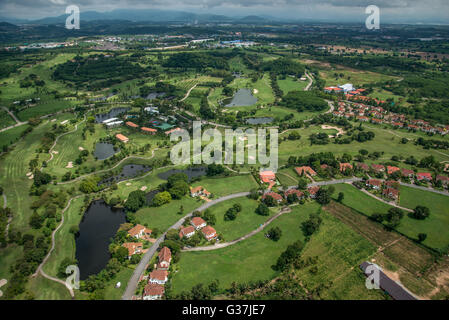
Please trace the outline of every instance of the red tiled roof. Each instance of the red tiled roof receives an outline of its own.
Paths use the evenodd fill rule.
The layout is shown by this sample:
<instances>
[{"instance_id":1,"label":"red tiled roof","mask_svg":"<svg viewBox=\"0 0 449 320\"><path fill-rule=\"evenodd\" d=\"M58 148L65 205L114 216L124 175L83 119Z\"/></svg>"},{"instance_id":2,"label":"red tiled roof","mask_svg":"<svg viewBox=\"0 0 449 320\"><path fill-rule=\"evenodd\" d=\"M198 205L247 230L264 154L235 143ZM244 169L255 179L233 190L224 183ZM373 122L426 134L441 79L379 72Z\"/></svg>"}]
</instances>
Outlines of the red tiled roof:
<instances>
[{"instance_id":1,"label":"red tiled roof","mask_svg":"<svg viewBox=\"0 0 449 320\"><path fill-rule=\"evenodd\" d=\"M368 181L367 179L367 184L372 186L376 186L380 187L382 185L382 181L381 180L373 179L369 179Z\"/></svg>"},{"instance_id":2,"label":"red tiled roof","mask_svg":"<svg viewBox=\"0 0 449 320\"><path fill-rule=\"evenodd\" d=\"M353 169L353 166L349 163L340 163L340 171L345 171L349 169Z\"/></svg>"},{"instance_id":3,"label":"red tiled roof","mask_svg":"<svg viewBox=\"0 0 449 320\"><path fill-rule=\"evenodd\" d=\"M273 199L278 201L283 199L282 196L277 193L273 192L268 192L264 194L262 198L264 199L268 196L271 196Z\"/></svg>"},{"instance_id":4,"label":"red tiled roof","mask_svg":"<svg viewBox=\"0 0 449 320\"><path fill-rule=\"evenodd\" d=\"M116 138L121 141L124 142L129 140L127 137L121 134L116 134Z\"/></svg>"},{"instance_id":5,"label":"red tiled roof","mask_svg":"<svg viewBox=\"0 0 449 320\"><path fill-rule=\"evenodd\" d=\"M150 279L153 280L165 281L168 275L168 271L164 270L160 270L156 269L158 270L153 270L150 274Z\"/></svg>"},{"instance_id":6,"label":"red tiled roof","mask_svg":"<svg viewBox=\"0 0 449 320\"><path fill-rule=\"evenodd\" d=\"M181 238L186 235L191 234L193 232L195 232L195 228L192 226L186 226L188 227L181 228L180 231L180 236Z\"/></svg>"},{"instance_id":7,"label":"red tiled roof","mask_svg":"<svg viewBox=\"0 0 449 320\"><path fill-rule=\"evenodd\" d=\"M369 166L367 164L363 163L357 163L357 167L366 171L369 171Z\"/></svg>"},{"instance_id":8,"label":"red tiled roof","mask_svg":"<svg viewBox=\"0 0 449 320\"><path fill-rule=\"evenodd\" d=\"M384 171L385 169L386 168L382 165L374 164L372 164L372 168L376 171Z\"/></svg>"},{"instance_id":9,"label":"red tiled roof","mask_svg":"<svg viewBox=\"0 0 449 320\"><path fill-rule=\"evenodd\" d=\"M422 179L432 180L432 176L431 173L417 173L416 175L418 180L424 180Z\"/></svg>"},{"instance_id":10,"label":"red tiled roof","mask_svg":"<svg viewBox=\"0 0 449 320\"><path fill-rule=\"evenodd\" d=\"M164 293L164 286L159 284L151 283L150 283L145 286L144 293L145 296L162 296Z\"/></svg>"},{"instance_id":11,"label":"red tiled roof","mask_svg":"<svg viewBox=\"0 0 449 320\"><path fill-rule=\"evenodd\" d=\"M400 168L393 166L387 166L387 173L390 175L394 173L395 172L400 171Z\"/></svg>"},{"instance_id":12,"label":"red tiled roof","mask_svg":"<svg viewBox=\"0 0 449 320\"><path fill-rule=\"evenodd\" d=\"M131 256L135 254L138 248L142 249L143 246L142 243L139 243L129 242L127 243L123 243L122 246L128 249L128 255Z\"/></svg>"},{"instance_id":13,"label":"red tiled roof","mask_svg":"<svg viewBox=\"0 0 449 320\"><path fill-rule=\"evenodd\" d=\"M413 170L405 169L404 169L405 168L401 169L401 172L403 176L409 176L414 174L414 171Z\"/></svg>"},{"instance_id":14,"label":"red tiled roof","mask_svg":"<svg viewBox=\"0 0 449 320\"><path fill-rule=\"evenodd\" d=\"M143 229L145 233L150 233L153 231L149 229L148 230L145 226L138 224L127 232L127 233L133 237L140 233Z\"/></svg>"},{"instance_id":15,"label":"red tiled roof","mask_svg":"<svg viewBox=\"0 0 449 320\"><path fill-rule=\"evenodd\" d=\"M302 191L295 189L291 189L287 190L284 194L286 198L287 197L291 194L296 194L297 197L300 198L304 196L304 193Z\"/></svg>"},{"instance_id":16,"label":"red tiled roof","mask_svg":"<svg viewBox=\"0 0 449 320\"><path fill-rule=\"evenodd\" d=\"M159 256L159 263L163 261L170 262L171 258L171 252L169 248L167 247L163 247L159 253L158 258Z\"/></svg>"},{"instance_id":17,"label":"red tiled roof","mask_svg":"<svg viewBox=\"0 0 449 320\"><path fill-rule=\"evenodd\" d=\"M271 180L275 180L276 179L275 174L273 171L264 171L259 173L260 179L265 182L267 182Z\"/></svg>"},{"instance_id":18,"label":"red tiled roof","mask_svg":"<svg viewBox=\"0 0 449 320\"><path fill-rule=\"evenodd\" d=\"M195 227L199 227L201 225L206 223L205 220L200 217L195 217L193 218L192 218L191 222Z\"/></svg>"},{"instance_id":19,"label":"red tiled roof","mask_svg":"<svg viewBox=\"0 0 449 320\"><path fill-rule=\"evenodd\" d=\"M303 166L301 167L295 167L295 172L296 170L297 174L301 176L304 173L306 173L312 176L314 176L318 174L309 166Z\"/></svg>"},{"instance_id":20,"label":"red tiled roof","mask_svg":"<svg viewBox=\"0 0 449 320\"><path fill-rule=\"evenodd\" d=\"M209 238L209 237L213 237L216 233L216 231L213 227L209 226L207 226L202 229L201 230L201 231L205 236Z\"/></svg>"},{"instance_id":21,"label":"red tiled roof","mask_svg":"<svg viewBox=\"0 0 449 320\"><path fill-rule=\"evenodd\" d=\"M140 127L136 124L130 121L126 122L126 125L133 128L137 128Z\"/></svg>"},{"instance_id":22,"label":"red tiled roof","mask_svg":"<svg viewBox=\"0 0 449 320\"><path fill-rule=\"evenodd\" d=\"M142 131L154 133L158 131L157 130L152 128L142 127L141 129Z\"/></svg>"},{"instance_id":23,"label":"red tiled roof","mask_svg":"<svg viewBox=\"0 0 449 320\"><path fill-rule=\"evenodd\" d=\"M387 188L385 189L384 189L382 193L387 196L391 194L392 195L396 197L400 196L399 195L399 191L393 188Z\"/></svg>"},{"instance_id":24,"label":"red tiled roof","mask_svg":"<svg viewBox=\"0 0 449 320\"><path fill-rule=\"evenodd\" d=\"M308 190L309 194L314 195L320 190L320 187L318 186L312 186L314 187L309 187Z\"/></svg>"}]
</instances>

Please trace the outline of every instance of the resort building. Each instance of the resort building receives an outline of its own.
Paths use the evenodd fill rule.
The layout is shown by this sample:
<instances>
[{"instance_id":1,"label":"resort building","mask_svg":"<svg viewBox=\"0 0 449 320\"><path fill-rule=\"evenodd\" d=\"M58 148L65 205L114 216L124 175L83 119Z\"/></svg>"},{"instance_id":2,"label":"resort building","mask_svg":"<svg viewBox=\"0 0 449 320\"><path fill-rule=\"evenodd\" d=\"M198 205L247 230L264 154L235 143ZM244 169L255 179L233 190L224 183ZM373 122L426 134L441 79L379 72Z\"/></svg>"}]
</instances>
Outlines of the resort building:
<instances>
[{"instance_id":1,"label":"resort building","mask_svg":"<svg viewBox=\"0 0 449 320\"><path fill-rule=\"evenodd\" d=\"M125 123L127 124L126 125L129 127L133 128L137 128L140 127L136 124L130 121L129 121Z\"/></svg>"},{"instance_id":2,"label":"resort building","mask_svg":"<svg viewBox=\"0 0 449 320\"><path fill-rule=\"evenodd\" d=\"M188 227L181 228L179 233L179 237L182 239L184 237L188 238L192 237L195 233L195 228L192 226L186 226Z\"/></svg>"},{"instance_id":3,"label":"resort building","mask_svg":"<svg viewBox=\"0 0 449 320\"><path fill-rule=\"evenodd\" d=\"M128 249L128 259L130 259L134 254L138 254L141 253L143 248L143 244L142 243L126 242L128 243L123 243L123 245L122 246Z\"/></svg>"},{"instance_id":4,"label":"resort building","mask_svg":"<svg viewBox=\"0 0 449 320\"><path fill-rule=\"evenodd\" d=\"M279 203L283 201L283 197L279 194L274 192L269 192L265 193L262 197L263 201L264 200L269 196L273 198L277 203Z\"/></svg>"},{"instance_id":5,"label":"resort building","mask_svg":"<svg viewBox=\"0 0 449 320\"><path fill-rule=\"evenodd\" d=\"M159 253L158 258L158 269L165 270L166 270L169 268L171 261L171 252L169 248L167 247L163 247Z\"/></svg>"},{"instance_id":6,"label":"resort building","mask_svg":"<svg viewBox=\"0 0 449 320\"><path fill-rule=\"evenodd\" d=\"M298 175L301 176L304 174L307 174L311 176L315 176L318 174L309 166L303 166L301 167L295 167L295 170Z\"/></svg>"},{"instance_id":7,"label":"resort building","mask_svg":"<svg viewBox=\"0 0 449 320\"><path fill-rule=\"evenodd\" d=\"M200 217L193 217L191 221L192 226L197 230L199 230L203 228L207 225L206 221Z\"/></svg>"},{"instance_id":8,"label":"resort building","mask_svg":"<svg viewBox=\"0 0 449 320\"><path fill-rule=\"evenodd\" d=\"M191 197L195 197L199 196L210 197L211 195L211 193L206 190L206 189L201 186L197 186L197 187L190 188L190 191Z\"/></svg>"},{"instance_id":9,"label":"resort building","mask_svg":"<svg viewBox=\"0 0 449 320\"><path fill-rule=\"evenodd\" d=\"M217 236L216 231L213 227L209 226L205 226L201 231L206 239L207 240L209 241L216 238Z\"/></svg>"},{"instance_id":10,"label":"resort building","mask_svg":"<svg viewBox=\"0 0 449 320\"><path fill-rule=\"evenodd\" d=\"M153 135L157 133L157 130L152 128L142 127L141 126L141 131L145 133L151 134Z\"/></svg>"},{"instance_id":11,"label":"resort building","mask_svg":"<svg viewBox=\"0 0 449 320\"><path fill-rule=\"evenodd\" d=\"M150 274L149 279L149 283L157 284L162 285L166 283L168 279L168 271L164 270L153 270Z\"/></svg>"},{"instance_id":12,"label":"resort building","mask_svg":"<svg viewBox=\"0 0 449 320\"><path fill-rule=\"evenodd\" d=\"M129 138L128 138L125 136L121 134L116 134L116 138L120 141L124 143L125 143L129 142Z\"/></svg>"},{"instance_id":13,"label":"resort building","mask_svg":"<svg viewBox=\"0 0 449 320\"><path fill-rule=\"evenodd\" d=\"M156 283L148 283L145 287L144 289L143 300L156 300L162 298L163 294L164 296L164 290L165 292L164 286Z\"/></svg>"},{"instance_id":14,"label":"resort building","mask_svg":"<svg viewBox=\"0 0 449 320\"><path fill-rule=\"evenodd\" d=\"M152 230L148 229L145 226L138 224L127 232L129 236L139 239L147 239L151 236Z\"/></svg>"}]
</instances>

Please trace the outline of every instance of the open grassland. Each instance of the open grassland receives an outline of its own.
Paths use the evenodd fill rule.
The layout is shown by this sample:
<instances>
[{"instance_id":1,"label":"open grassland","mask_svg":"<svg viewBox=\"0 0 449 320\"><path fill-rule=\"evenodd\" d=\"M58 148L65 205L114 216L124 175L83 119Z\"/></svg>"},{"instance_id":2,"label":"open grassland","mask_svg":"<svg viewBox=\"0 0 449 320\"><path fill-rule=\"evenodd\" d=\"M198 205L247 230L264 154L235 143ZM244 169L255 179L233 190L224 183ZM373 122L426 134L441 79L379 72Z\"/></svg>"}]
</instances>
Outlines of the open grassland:
<instances>
[{"instance_id":1,"label":"open grassland","mask_svg":"<svg viewBox=\"0 0 449 320\"><path fill-rule=\"evenodd\" d=\"M42 98L37 105L27 108L23 110L19 111L17 115L20 120L25 121L31 118L44 116L45 115L58 112L73 107L79 103L78 101L70 100L57 100L45 98Z\"/></svg>"},{"instance_id":2,"label":"open grassland","mask_svg":"<svg viewBox=\"0 0 449 320\"><path fill-rule=\"evenodd\" d=\"M1 109L0 110L0 129L14 125L16 123L12 118L5 110Z\"/></svg>"},{"instance_id":3,"label":"open grassland","mask_svg":"<svg viewBox=\"0 0 449 320\"><path fill-rule=\"evenodd\" d=\"M404 219L398 229L400 231L409 234L413 238L417 239L418 232L427 234L427 239L422 243L434 248L444 249L446 253L449 248L449 197L447 196L415 189L409 187L401 186L400 201L401 206L413 209L419 205L429 207L431 214L426 220Z\"/></svg>"},{"instance_id":4,"label":"open grassland","mask_svg":"<svg viewBox=\"0 0 449 320\"><path fill-rule=\"evenodd\" d=\"M288 76L284 79L282 79L278 78L278 84L283 93L286 94L291 91L303 91L306 87L309 82L309 80L303 81L301 81L295 78L289 77Z\"/></svg>"},{"instance_id":5,"label":"open grassland","mask_svg":"<svg viewBox=\"0 0 449 320\"><path fill-rule=\"evenodd\" d=\"M297 174L294 170L293 168L289 167L290 168L286 168L278 170L276 174L278 180L279 180L282 185L287 186L296 186L298 183L299 176Z\"/></svg>"},{"instance_id":6,"label":"open grassland","mask_svg":"<svg viewBox=\"0 0 449 320\"><path fill-rule=\"evenodd\" d=\"M314 291L318 286L326 286L320 293L320 298L334 300L345 300L382 299L386 296L379 291L373 290L368 290L365 286L365 277L359 267L360 264L365 261L376 252L376 246L371 243L359 234L325 211L321 212L322 223L318 232L312 236L310 241L305 246L302 256L304 259L318 257L317 263L295 271L296 276L300 279L308 291Z\"/></svg>"},{"instance_id":7,"label":"open grassland","mask_svg":"<svg viewBox=\"0 0 449 320\"><path fill-rule=\"evenodd\" d=\"M59 283L49 280L40 275L35 278L32 278L28 284L28 289L29 293L33 296L35 300L71 300L71 297L66 287Z\"/></svg>"},{"instance_id":8,"label":"open grassland","mask_svg":"<svg viewBox=\"0 0 449 320\"><path fill-rule=\"evenodd\" d=\"M342 85L346 83L352 83L356 87L369 83L385 82L393 79L396 80L400 78L373 72L372 72L353 69L339 66L338 68L334 68L320 71L319 75L326 82L326 86Z\"/></svg>"},{"instance_id":9,"label":"open grassland","mask_svg":"<svg viewBox=\"0 0 449 320\"><path fill-rule=\"evenodd\" d=\"M216 223L214 227L219 235L223 237L225 241L232 241L256 229L270 217L268 216L261 216L255 213L255 210L260 202L244 197L221 202L215 205L208 210L216 216ZM242 211L237 214L237 218L232 221L225 221L224 216L227 210L235 204L240 204L242 207Z\"/></svg>"},{"instance_id":10,"label":"open grassland","mask_svg":"<svg viewBox=\"0 0 449 320\"><path fill-rule=\"evenodd\" d=\"M417 220L410 217L405 213L399 225L396 229L400 232L412 239L417 239L419 233L427 233L427 239L422 243L437 250L447 250L449 243L449 218L447 212L447 207L449 203L449 197L402 186L401 189L400 199L401 204L413 210L418 205L428 206L431 210L431 216L424 220ZM345 197L341 203L356 210L370 217L373 213L379 213L384 214L392 207L365 194L353 186L345 184L334 185L336 190L333 196L335 199L339 192L343 192Z\"/></svg>"},{"instance_id":11,"label":"open grassland","mask_svg":"<svg viewBox=\"0 0 449 320\"><path fill-rule=\"evenodd\" d=\"M180 261L177 266L178 272L172 276L172 288L175 293L179 293L185 290L189 290L195 285L199 283L198 278L202 284L207 284L216 279L218 279L222 288L229 288L232 282L242 283L246 283L250 281L265 280L275 277L278 273L270 268L279 256L286 248L290 244L298 240L303 240L303 236L300 230L300 226L301 222L307 220L310 213L316 213L319 207L314 203L310 203L303 206L294 207L291 213L286 214L273 221L269 228L277 226L282 230L282 236L279 241L275 242L266 238L264 234L266 232L261 232L248 239L226 248L211 251L197 252L185 252L181 253ZM250 266L251 272L246 268Z\"/></svg>"},{"instance_id":12,"label":"open grassland","mask_svg":"<svg viewBox=\"0 0 449 320\"><path fill-rule=\"evenodd\" d=\"M18 246L14 244L12 244L4 248L0 248L0 280L3 279L7 279L9 282L11 275L12 277L11 267L15 262L18 258L22 256L23 248Z\"/></svg>"}]
</instances>

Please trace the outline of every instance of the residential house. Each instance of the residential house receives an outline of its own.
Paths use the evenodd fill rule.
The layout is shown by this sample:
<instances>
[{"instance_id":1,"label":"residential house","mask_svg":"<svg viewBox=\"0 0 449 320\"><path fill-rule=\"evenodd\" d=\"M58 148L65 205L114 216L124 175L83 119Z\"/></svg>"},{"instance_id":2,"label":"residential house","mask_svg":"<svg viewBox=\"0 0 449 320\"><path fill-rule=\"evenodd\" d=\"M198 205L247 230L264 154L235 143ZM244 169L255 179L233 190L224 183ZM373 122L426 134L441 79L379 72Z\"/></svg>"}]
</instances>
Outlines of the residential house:
<instances>
[{"instance_id":1,"label":"residential house","mask_svg":"<svg viewBox=\"0 0 449 320\"><path fill-rule=\"evenodd\" d=\"M366 181L366 186L373 189L378 190L380 189L382 185L382 181L380 180L374 179L370 179Z\"/></svg>"},{"instance_id":2,"label":"residential house","mask_svg":"<svg viewBox=\"0 0 449 320\"><path fill-rule=\"evenodd\" d=\"M157 268L163 270L168 270L171 260L171 252L169 248L167 247L163 247L160 251L158 257L158 264Z\"/></svg>"},{"instance_id":3,"label":"residential house","mask_svg":"<svg viewBox=\"0 0 449 320\"><path fill-rule=\"evenodd\" d=\"M317 194L320 189L320 187L318 186L312 186L314 187L309 187L308 190L310 197L310 198L315 199Z\"/></svg>"},{"instance_id":4,"label":"residential house","mask_svg":"<svg viewBox=\"0 0 449 320\"><path fill-rule=\"evenodd\" d=\"M417 173L416 175L416 179L419 181L430 181L428 182L432 181L432 177L431 173Z\"/></svg>"},{"instance_id":5,"label":"residential house","mask_svg":"<svg viewBox=\"0 0 449 320\"><path fill-rule=\"evenodd\" d=\"M179 233L179 237L182 239L184 237L188 238L192 237L195 233L195 228L192 226L186 226L188 227L181 228Z\"/></svg>"},{"instance_id":6,"label":"residential house","mask_svg":"<svg viewBox=\"0 0 449 320\"><path fill-rule=\"evenodd\" d=\"M263 200L267 198L269 196L270 196L278 203L282 202L283 200L282 196L280 194L273 192L268 192L266 193L262 196L262 198Z\"/></svg>"},{"instance_id":7,"label":"residential house","mask_svg":"<svg viewBox=\"0 0 449 320\"><path fill-rule=\"evenodd\" d=\"M399 198L399 191L397 189L391 188L385 188L382 192L382 194L386 197L396 200Z\"/></svg>"},{"instance_id":8,"label":"residential house","mask_svg":"<svg viewBox=\"0 0 449 320\"><path fill-rule=\"evenodd\" d=\"M400 183L398 181L390 180L389 181L385 181L384 184L386 187L395 189L399 189Z\"/></svg>"},{"instance_id":9,"label":"residential house","mask_svg":"<svg viewBox=\"0 0 449 320\"><path fill-rule=\"evenodd\" d=\"M385 172L385 166L376 164L372 164L372 166L371 166L373 170L377 173L381 173Z\"/></svg>"},{"instance_id":10,"label":"residential house","mask_svg":"<svg viewBox=\"0 0 449 320\"><path fill-rule=\"evenodd\" d=\"M260 179L262 183L267 183L269 184L268 189L271 190L271 189L276 183L276 177L274 172L272 171L261 171L259 174Z\"/></svg>"},{"instance_id":11,"label":"residential house","mask_svg":"<svg viewBox=\"0 0 449 320\"><path fill-rule=\"evenodd\" d=\"M191 196L194 197L201 196L210 197L211 193L206 190L206 189L201 186L197 186L199 187L191 187L190 190Z\"/></svg>"},{"instance_id":12,"label":"residential house","mask_svg":"<svg viewBox=\"0 0 449 320\"><path fill-rule=\"evenodd\" d=\"M387 166L387 171L388 175L390 175L398 171L400 171L400 168L393 166Z\"/></svg>"},{"instance_id":13,"label":"residential house","mask_svg":"<svg viewBox=\"0 0 449 320\"><path fill-rule=\"evenodd\" d=\"M207 225L206 221L200 217L193 217L191 220L191 224L196 230L200 230L201 229Z\"/></svg>"},{"instance_id":14,"label":"residential house","mask_svg":"<svg viewBox=\"0 0 449 320\"><path fill-rule=\"evenodd\" d=\"M413 178L414 174L414 171L412 170L406 169L402 168L404 169L401 169L401 173L403 177Z\"/></svg>"},{"instance_id":15,"label":"residential house","mask_svg":"<svg viewBox=\"0 0 449 320\"><path fill-rule=\"evenodd\" d=\"M130 236L135 238L140 239L144 238L149 239L151 235L152 231L144 226L139 224L137 224L137 225L129 230L128 233Z\"/></svg>"},{"instance_id":16,"label":"residential house","mask_svg":"<svg viewBox=\"0 0 449 320\"><path fill-rule=\"evenodd\" d=\"M437 181L441 181L441 182L444 186L448 186L449 184L449 177L445 176L437 175L436 180Z\"/></svg>"},{"instance_id":17,"label":"residential house","mask_svg":"<svg viewBox=\"0 0 449 320\"><path fill-rule=\"evenodd\" d=\"M352 170L353 168L353 166L349 163L340 163L340 171L343 172L344 172L348 170Z\"/></svg>"},{"instance_id":18,"label":"residential house","mask_svg":"<svg viewBox=\"0 0 449 320\"><path fill-rule=\"evenodd\" d=\"M216 238L217 236L216 230L214 228L210 226L207 226L203 228L202 227L201 231L206 239L209 241Z\"/></svg>"},{"instance_id":19,"label":"residential house","mask_svg":"<svg viewBox=\"0 0 449 320\"><path fill-rule=\"evenodd\" d=\"M150 274L149 279L149 283L157 284L162 285L166 283L168 279L168 271L164 270L153 270Z\"/></svg>"},{"instance_id":20,"label":"residential house","mask_svg":"<svg viewBox=\"0 0 449 320\"><path fill-rule=\"evenodd\" d=\"M363 171L368 172L370 169L368 165L364 163L357 163L356 165L358 169Z\"/></svg>"},{"instance_id":21,"label":"residential house","mask_svg":"<svg viewBox=\"0 0 449 320\"><path fill-rule=\"evenodd\" d=\"M284 192L284 196L287 200L287 197L291 194L297 195L296 196L298 200L299 200L303 199L305 195L304 194L303 192L297 189L288 189L288 190Z\"/></svg>"},{"instance_id":22,"label":"residential house","mask_svg":"<svg viewBox=\"0 0 449 320\"><path fill-rule=\"evenodd\" d=\"M143 246L143 244L142 243L128 242L126 243L124 243L121 245L127 249L128 249L128 259L130 259L134 254L138 254L142 252Z\"/></svg>"},{"instance_id":23,"label":"residential house","mask_svg":"<svg viewBox=\"0 0 449 320\"><path fill-rule=\"evenodd\" d=\"M144 289L143 300L156 300L162 298L162 297L164 294L164 286L156 283L148 283L145 287Z\"/></svg>"},{"instance_id":24,"label":"residential house","mask_svg":"<svg viewBox=\"0 0 449 320\"><path fill-rule=\"evenodd\" d=\"M295 167L295 170L299 176L302 176L303 174L307 174L311 176L315 176L318 174L309 166L303 166L301 167Z\"/></svg>"}]
</instances>

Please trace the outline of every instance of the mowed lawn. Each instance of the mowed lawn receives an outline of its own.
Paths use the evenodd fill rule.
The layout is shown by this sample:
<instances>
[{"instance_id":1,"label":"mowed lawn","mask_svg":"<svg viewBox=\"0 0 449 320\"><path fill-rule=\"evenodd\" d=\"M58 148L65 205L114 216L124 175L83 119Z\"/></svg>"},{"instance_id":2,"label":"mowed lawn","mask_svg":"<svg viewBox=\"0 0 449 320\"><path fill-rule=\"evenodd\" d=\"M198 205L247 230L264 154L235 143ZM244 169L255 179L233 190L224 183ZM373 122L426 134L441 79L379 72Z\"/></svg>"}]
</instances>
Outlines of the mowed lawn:
<instances>
[{"instance_id":1,"label":"mowed lawn","mask_svg":"<svg viewBox=\"0 0 449 320\"><path fill-rule=\"evenodd\" d=\"M225 241L232 241L256 229L270 217L268 216L262 216L255 213L255 210L260 202L250 199L246 197L242 197L219 203L210 208L209 211L216 216L216 223L214 227L218 233L223 237ZM242 211L237 214L237 219L230 221L225 221L224 216L227 210L235 204L240 204L242 207Z\"/></svg>"},{"instance_id":2,"label":"mowed lawn","mask_svg":"<svg viewBox=\"0 0 449 320\"><path fill-rule=\"evenodd\" d=\"M8 146L12 143L14 143L19 139L21 135L29 126L27 125L20 125L22 126L15 127L2 132L0 132L0 148L3 148L4 145Z\"/></svg>"},{"instance_id":3,"label":"mowed lawn","mask_svg":"<svg viewBox=\"0 0 449 320\"><path fill-rule=\"evenodd\" d=\"M400 201L401 206L412 209L419 205L424 206L429 208L431 213L429 217L425 220L403 219L399 227L399 231L403 232L408 231L413 238L417 238L418 233L427 233L427 238L423 243L431 247L443 249L447 250L449 247L449 196L446 196L430 192L423 191L409 187L401 186Z\"/></svg>"},{"instance_id":4,"label":"mowed lawn","mask_svg":"<svg viewBox=\"0 0 449 320\"><path fill-rule=\"evenodd\" d=\"M251 189L258 188L258 185L252 175L248 174L244 174L225 178L209 178L205 177L199 181L192 184L192 187L202 186L214 195L214 198L236 193L250 191Z\"/></svg>"},{"instance_id":5,"label":"mowed lawn","mask_svg":"<svg viewBox=\"0 0 449 320\"><path fill-rule=\"evenodd\" d=\"M271 223L268 229L276 226L282 229L282 235L280 240L276 242L270 240L265 237L265 231L260 232L252 237L229 247L212 251L194 252L182 252L177 268L179 271L173 275L172 282L172 287L175 293L179 293L185 290L189 290L195 285L199 283L207 284L216 279L218 279L222 288L229 288L232 282L243 283L251 281L271 279L279 273L270 268L288 245L298 240L305 240L300 229L301 222L307 220L310 213L316 213L319 207L314 203L309 203L305 205L294 207L291 213L285 214Z\"/></svg>"}]
</instances>

